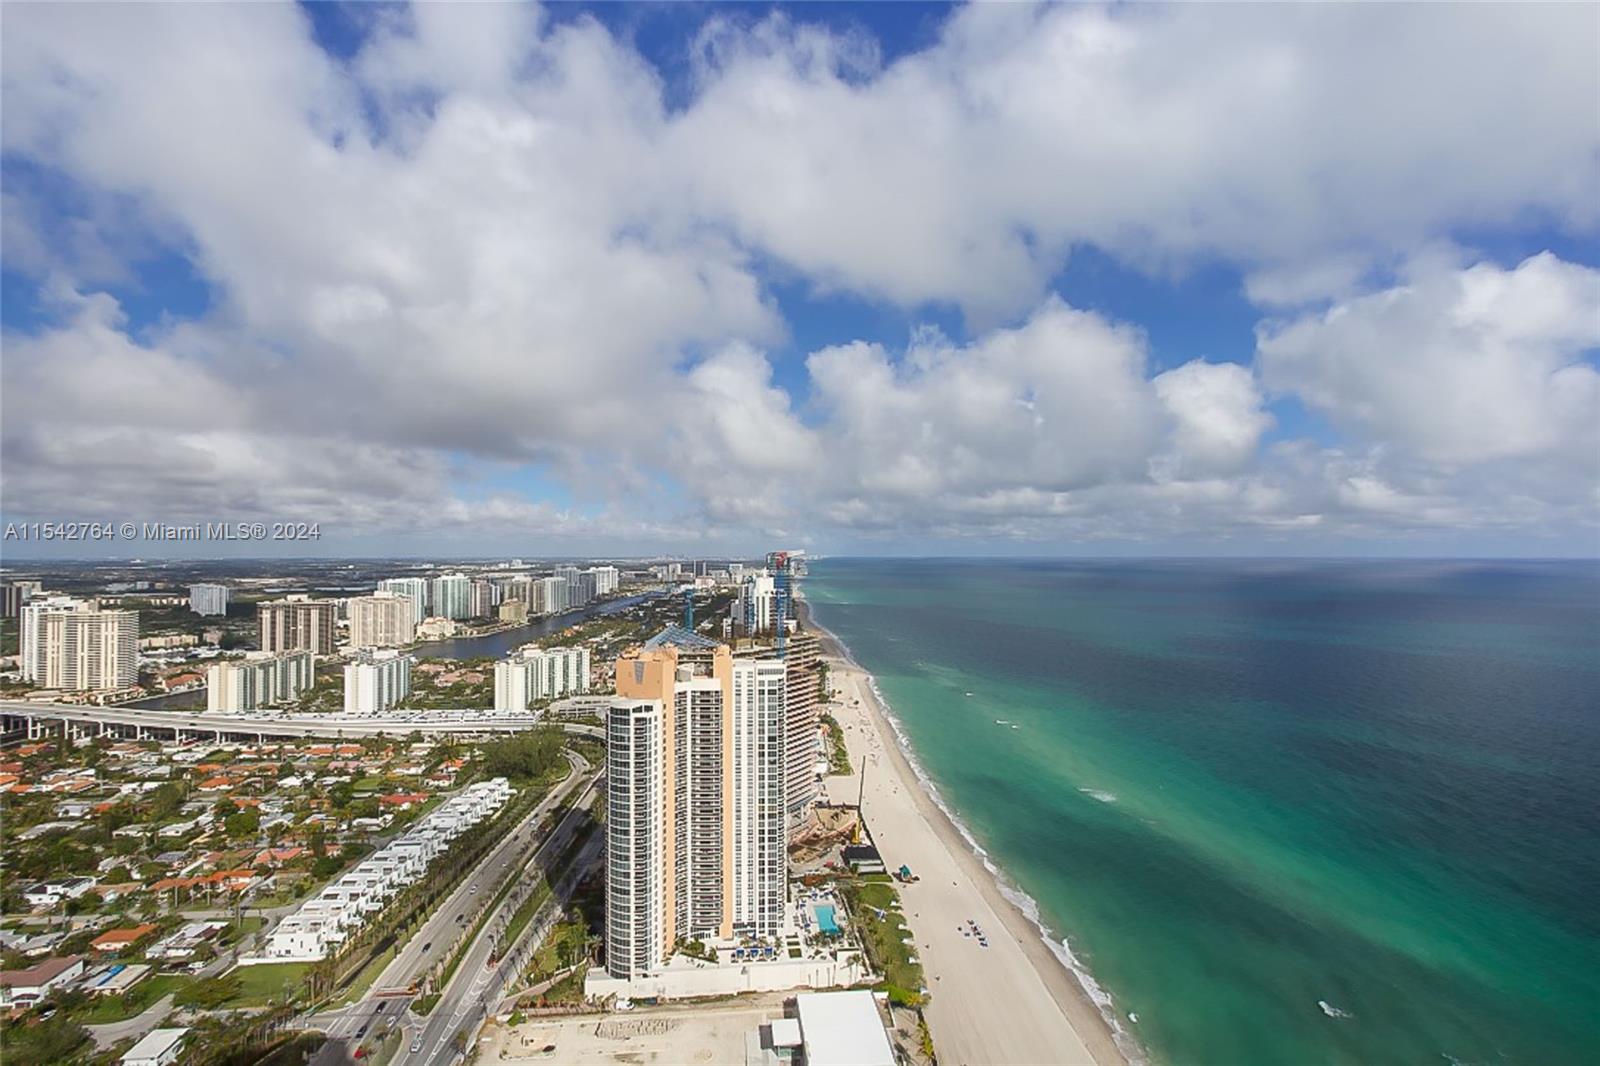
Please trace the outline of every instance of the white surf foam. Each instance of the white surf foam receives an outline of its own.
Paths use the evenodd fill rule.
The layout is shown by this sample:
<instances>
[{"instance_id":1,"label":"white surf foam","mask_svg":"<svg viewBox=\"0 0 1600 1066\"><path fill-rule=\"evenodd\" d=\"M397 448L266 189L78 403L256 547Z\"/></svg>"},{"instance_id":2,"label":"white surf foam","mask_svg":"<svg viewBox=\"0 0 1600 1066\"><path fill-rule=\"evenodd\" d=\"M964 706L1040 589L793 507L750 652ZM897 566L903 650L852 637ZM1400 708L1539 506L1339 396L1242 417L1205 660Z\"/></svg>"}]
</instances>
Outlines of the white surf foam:
<instances>
[{"instance_id":1,"label":"white surf foam","mask_svg":"<svg viewBox=\"0 0 1600 1066\"><path fill-rule=\"evenodd\" d=\"M1096 1008L1110 1030L1115 1045L1132 1066L1144 1066L1149 1062L1145 1051L1122 1023L1111 996L1072 951L1066 938L1057 941L1042 917L1037 901L1010 881L1006 874L990 860L989 856L954 810L945 802L937 786L918 760L902 725L877 683L876 678L856 661L836 634L835 639L848 661L863 672L867 684L895 735L897 743L919 783L949 820L991 877L1002 895L1022 912L1054 956L1073 977Z\"/></svg>"},{"instance_id":2,"label":"white surf foam","mask_svg":"<svg viewBox=\"0 0 1600 1066\"><path fill-rule=\"evenodd\" d=\"M1079 787L1078 791L1100 802L1110 804L1118 802L1118 798L1115 794L1107 791L1084 787Z\"/></svg>"}]
</instances>

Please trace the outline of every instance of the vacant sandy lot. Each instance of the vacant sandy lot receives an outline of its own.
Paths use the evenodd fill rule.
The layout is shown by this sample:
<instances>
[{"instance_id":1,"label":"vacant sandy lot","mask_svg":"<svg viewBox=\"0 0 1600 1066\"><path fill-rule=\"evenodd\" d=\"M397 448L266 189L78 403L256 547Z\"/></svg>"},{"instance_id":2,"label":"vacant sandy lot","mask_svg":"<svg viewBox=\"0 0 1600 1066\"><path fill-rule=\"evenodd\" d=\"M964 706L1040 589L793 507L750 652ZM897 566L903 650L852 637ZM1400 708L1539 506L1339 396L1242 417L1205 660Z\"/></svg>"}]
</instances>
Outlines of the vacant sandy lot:
<instances>
[{"instance_id":1,"label":"vacant sandy lot","mask_svg":"<svg viewBox=\"0 0 1600 1066\"><path fill-rule=\"evenodd\" d=\"M742 1064L745 1060L745 1036L765 1022L783 1016L783 995L748 997L727 1005L697 1006L680 1005L564 1020L538 1020L514 1027L496 1026L486 1029L481 1061L488 1063L632 1064L636 1066L691 1066L695 1064ZM541 1050L554 1044L552 1053Z\"/></svg>"}]
</instances>

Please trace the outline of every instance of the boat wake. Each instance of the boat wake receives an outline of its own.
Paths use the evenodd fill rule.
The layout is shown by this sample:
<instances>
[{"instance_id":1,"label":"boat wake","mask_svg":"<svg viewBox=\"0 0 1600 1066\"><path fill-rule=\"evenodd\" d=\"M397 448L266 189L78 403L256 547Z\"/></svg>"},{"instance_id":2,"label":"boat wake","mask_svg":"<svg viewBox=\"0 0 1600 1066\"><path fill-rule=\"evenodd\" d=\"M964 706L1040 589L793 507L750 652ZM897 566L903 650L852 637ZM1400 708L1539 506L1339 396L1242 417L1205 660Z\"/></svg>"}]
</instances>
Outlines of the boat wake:
<instances>
[{"instance_id":1,"label":"boat wake","mask_svg":"<svg viewBox=\"0 0 1600 1066\"><path fill-rule=\"evenodd\" d=\"M1102 803L1110 804L1118 802L1118 798L1115 794L1108 791L1093 789L1092 788L1080 787L1078 791Z\"/></svg>"},{"instance_id":2,"label":"boat wake","mask_svg":"<svg viewBox=\"0 0 1600 1066\"><path fill-rule=\"evenodd\" d=\"M1333 1006L1324 1000L1319 1000L1318 1005L1326 1016L1330 1018L1343 1019L1353 1018L1354 1014Z\"/></svg>"}]
</instances>

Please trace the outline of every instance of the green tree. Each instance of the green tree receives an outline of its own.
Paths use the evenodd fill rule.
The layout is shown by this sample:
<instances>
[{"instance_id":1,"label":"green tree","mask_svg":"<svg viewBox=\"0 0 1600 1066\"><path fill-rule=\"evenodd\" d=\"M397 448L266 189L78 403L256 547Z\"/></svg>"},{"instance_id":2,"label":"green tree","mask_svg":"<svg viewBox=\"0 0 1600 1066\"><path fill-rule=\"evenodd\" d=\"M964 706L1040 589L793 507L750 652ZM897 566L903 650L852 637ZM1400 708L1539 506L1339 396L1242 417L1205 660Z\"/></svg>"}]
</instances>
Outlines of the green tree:
<instances>
[{"instance_id":1,"label":"green tree","mask_svg":"<svg viewBox=\"0 0 1600 1066\"><path fill-rule=\"evenodd\" d=\"M84 1049L90 1038L89 1032L82 1026L70 1021L64 1013L59 1013L53 1017L35 1025L9 1025L4 1032L5 1060L8 1066L42 1066L70 1061Z\"/></svg>"},{"instance_id":2,"label":"green tree","mask_svg":"<svg viewBox=\"0 0 1600 1066\"><path fill-rule=\"evenodd\" d=\"M162 821L177 813L186 798L185 787L178 782L166 782L150 794L149 805L150 820Z\"/></svg>"},{"instance_id":3,"label":"green tree","mask_svg":"<svg viewBox=\"0 0 1600 1066\"><path fill-rule=\"evenodd\" d=\"M542 726L535 729L507 736L484 746L482 750L484 771L490 776L498 776L520 781L525 781L541 777L560 762L565 744L565 734L556 726Z\"/></svg>"}]
</instances>

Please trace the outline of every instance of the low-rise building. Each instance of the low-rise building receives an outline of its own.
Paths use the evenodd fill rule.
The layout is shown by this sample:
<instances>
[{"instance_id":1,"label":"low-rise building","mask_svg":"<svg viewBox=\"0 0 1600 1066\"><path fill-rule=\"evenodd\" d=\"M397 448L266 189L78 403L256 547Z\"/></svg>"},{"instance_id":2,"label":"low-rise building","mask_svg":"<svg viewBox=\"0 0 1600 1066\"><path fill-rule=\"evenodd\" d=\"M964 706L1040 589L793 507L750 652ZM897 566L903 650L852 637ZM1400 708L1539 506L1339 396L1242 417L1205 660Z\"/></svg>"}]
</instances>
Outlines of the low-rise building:
<instances>
[{"instance_id":1,"label":"low-rise building","mask_svg":"<svg viewBox=\"0 0 1600 1066\"><path fill-rule=\"evenodd\" d=\"M132 946L138 941L155 932L158 927L153 924L146 923L139 925L111 930L95 938L90 945L96 952L104 954L120 952Z\"/></svg>"},{"instance_id":2,"label":"low-rise building","mask_svg":"<svg viewBox=\"0 0 1600 1066\"><path fill-rule=\"evenodd\" d=\"M157 1028L148 1033L123 1055L120 1061L123 1066L169 1066L179 1060L189 1028Z\"/></svg>"},{"instance_id":3,"label":"low-rise building","mask_svg":"<svg viewBox=\"0 0 1600 1066\"><path fill-rule=\"evenodd\" d=\"M33 907L52 907L68 899L77 898L87 892L97 884L97 879L92 877L76 877L38 883L24 891L24 899Z\"/></svg>"},{"instance_id":4,"label":"low-rise building","mask_svg":"<svg viewBox=\"0 0 1600 1066\"><path fill-rule=\"evenodd\" d=\"M74 955L47 959L27 969L0 972L0 1005L30 1006L58 988L64 987L83 974L85 967L82 957Z\"/></svg>"},{"instance_id":5,"label":"low-rise building","mask_svg":"<svg viewBox=\"0 0 1600 1066\"><path fill-rule=\"evenodd\" d=\"M115 964L107 963L84 975L76 987L92 995L121 995L153 972L150 966L143 964Z\"/></svg>"},{"instance_id":6,"label":"low-rise building","mask_svg":"<svg viewBox=\"0 0 1600 1066\"><path fill-rule=\"evenodd\" d=\"M795 1000L805 1063L809 1066L896 1066L896 1061L874 994L866 989L799 994Z\"/></svg>"},{"instance_id":7,"label":"low-rise building","mask_svg":"<svg viewBox=\"0 0 1600 1066\"><path fill-rule=\"evenodd\" d=\"M340 877L284 919L268 938L262 956L241 959L241 965L285 961L316 961L334 951L369 915L381 909L401 889L420 878L428 866L460 833L500 811L513 792L504 777L474 784L448 800L399 837Z\"/></svg>"}]
</instances>

